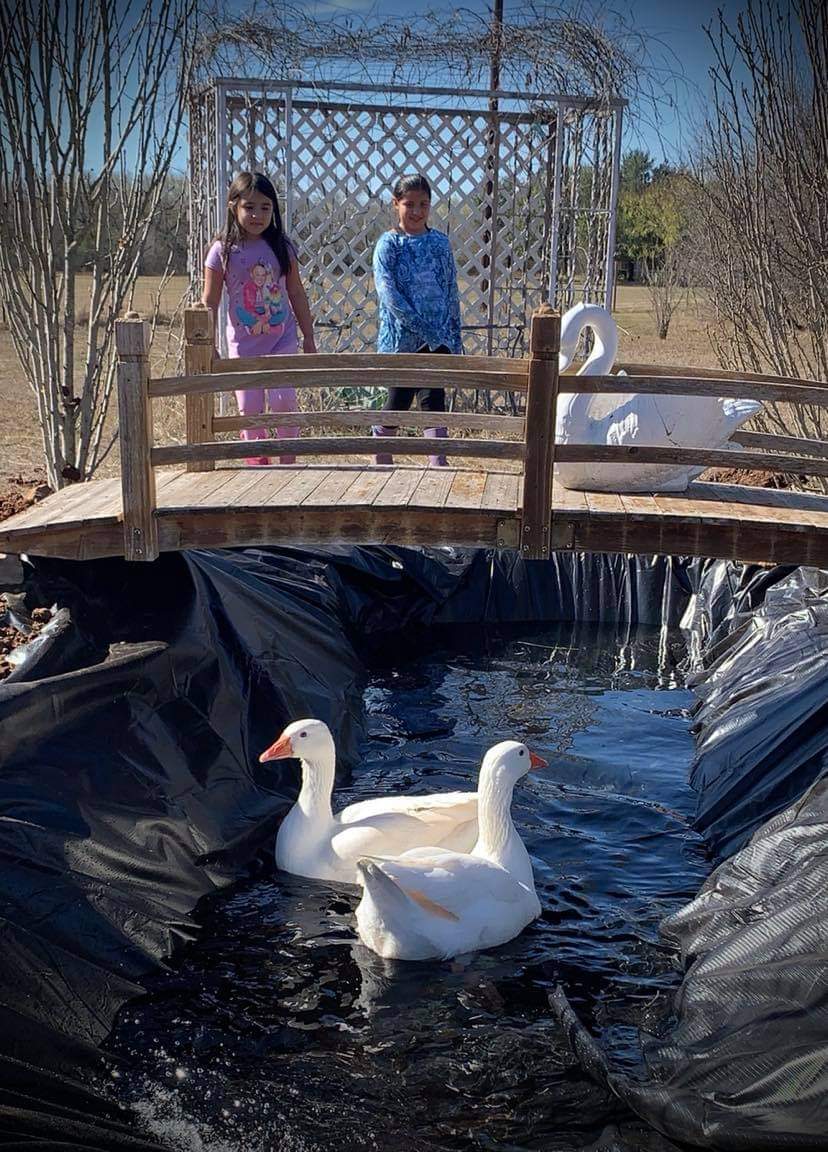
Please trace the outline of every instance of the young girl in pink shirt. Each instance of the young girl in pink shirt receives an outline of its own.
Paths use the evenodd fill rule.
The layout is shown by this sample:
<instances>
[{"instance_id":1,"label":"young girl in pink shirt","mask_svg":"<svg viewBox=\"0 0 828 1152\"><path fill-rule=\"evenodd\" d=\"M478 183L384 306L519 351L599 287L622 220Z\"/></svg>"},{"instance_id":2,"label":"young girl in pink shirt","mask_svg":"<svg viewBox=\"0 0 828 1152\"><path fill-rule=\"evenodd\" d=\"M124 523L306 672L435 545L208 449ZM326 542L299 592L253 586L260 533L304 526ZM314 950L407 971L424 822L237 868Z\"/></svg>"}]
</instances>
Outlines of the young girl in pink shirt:
<instances>
[{"instance_id":1,"label":"young girl in pink shirt","mask_svg":"<svg viewBox=\"0 0 828 1152\"><path fill-rule=\"evenodd\" d=\"M230 357L296 354L298 350L297 321L303 335L303 352L316 353L311 314L299 273L296 249L285 234L275 190L269 179L259 172L241 172L229 188L226 227L206 254L203 302L216 316L223 289L228 296L227 343ZM264 411L264 389L235 391L240 415L258 415ZM270 412L296 411L295 388L267 389ZM242 430L241 437L247 441L268 437L265 427ZM278 427L279 438L299 435L296 427ZM268 465L268 457L250 457L247 465ZM294 464L295 456L281 456L282 464Z\"/></svg>"}]
</instances>

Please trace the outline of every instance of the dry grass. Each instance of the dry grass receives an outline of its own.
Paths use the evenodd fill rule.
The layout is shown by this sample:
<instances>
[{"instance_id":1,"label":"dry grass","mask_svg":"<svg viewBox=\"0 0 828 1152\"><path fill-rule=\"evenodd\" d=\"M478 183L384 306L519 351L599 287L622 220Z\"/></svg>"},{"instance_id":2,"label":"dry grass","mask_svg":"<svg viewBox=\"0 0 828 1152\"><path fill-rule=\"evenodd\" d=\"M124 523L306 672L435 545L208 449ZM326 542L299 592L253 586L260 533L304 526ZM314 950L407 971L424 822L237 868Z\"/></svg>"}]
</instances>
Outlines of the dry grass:
<instances>
[{"instance_id":1,"label":"dry grass","mask_svg":"<svg viewBox=\"0 0 828 1152\"><path fill-rule=\"evenodd\" d=\"M675 315L667 341L658 340L647 290L643 287L621 285L618 291L616 318L620 331L619 359L626 361L714 367L715 360L705 328L706 319L702 305L684 305ZM34 481L44 478L43 451L34 398L25 382L7 330L0 329L0 402L4 416L0 424L0 483L19 476ZM155 405L156 434L159 441L174 442L183 440L183 398L166 398ZM159 326L152 350L152 371L158 375L174 373L180 348L178 327ZM167 285L161 300L161 313L170 316L175 315L187 286L186 277L177 277ZM150 312L157 285L154 278L142 278L137 285L133 307L144 315ZM117 445L107 458L99 474L103 476L118 474L119 463ZM110 429L116 425L114 406L109 416Z\"/></svg>"}]
</instances>

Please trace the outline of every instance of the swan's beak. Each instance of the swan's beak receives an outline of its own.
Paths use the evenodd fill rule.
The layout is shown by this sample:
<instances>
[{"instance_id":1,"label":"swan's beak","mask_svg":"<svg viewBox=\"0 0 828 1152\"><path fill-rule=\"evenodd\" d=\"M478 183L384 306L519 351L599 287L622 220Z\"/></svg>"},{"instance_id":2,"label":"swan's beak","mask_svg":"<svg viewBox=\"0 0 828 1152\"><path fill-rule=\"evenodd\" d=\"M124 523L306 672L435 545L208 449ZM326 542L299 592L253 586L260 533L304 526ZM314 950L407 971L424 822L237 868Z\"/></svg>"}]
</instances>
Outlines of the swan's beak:
<instances>
[{"instance_id":1,"label":"swan's beak","mask_svg":"<svg viewBox=\"0 0 828 1152\"><path fill-rule=\"evenodd\" d=\"M290 738L283 735L259 756L259 762L263 763L274 760L284 758L291 758L295 756Z\"/></svg>"},{"instance_id":2,"label":"swan's beak","mask_svg":"<svg viewBox=\"0 0 828 1152\"><path fill-rule=\"evenodd\" d=\"M548 762L541 757L530 751L530 770L542 768L548 766Z\"/></svg>"}]
</instances>

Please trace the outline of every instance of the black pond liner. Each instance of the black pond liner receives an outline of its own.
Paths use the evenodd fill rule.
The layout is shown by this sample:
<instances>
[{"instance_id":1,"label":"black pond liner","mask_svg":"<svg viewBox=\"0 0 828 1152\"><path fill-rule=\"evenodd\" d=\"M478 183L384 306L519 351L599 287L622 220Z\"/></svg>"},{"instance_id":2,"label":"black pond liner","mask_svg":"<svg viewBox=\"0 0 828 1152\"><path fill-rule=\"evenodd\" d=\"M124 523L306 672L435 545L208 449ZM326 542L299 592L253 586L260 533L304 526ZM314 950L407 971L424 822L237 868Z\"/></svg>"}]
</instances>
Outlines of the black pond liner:
<instances>
[{"instance_id":1,"label":"black pond liner","mask_svg":"<svg viewBox=\"0 0 828 1152\"><path fill-rule=\"evenodd\" d=\"M663 926L688 964L670 1028L659 1040L643 1038L643 1062L636 1077L613 1069L574 1015L562 988L551 1004L587 1068L647 1122L673 1140L698 1146L747 1149L828 1147L828 789L825 778L828 720L828 601L823 573L663 558L561 554L548 563L525 563L510 554L368 548L314 552L284 549L167 554L154 563L37 561L27 576L33 595L68 608L83 641L53 654L48 678L28 678L25 663L13 682L0 685L0 924L0 1140L5 1148L157 1148L121 1108L86 1087L101 1071L99 1048L121 1006L139 993L177 946L197 934L192 912L199 899L268 865L276 827L290 800L284 780L255 759L279 725L300 713L326 719L336 735L341 776L354 762L363 730L361 691L365 646L428 627L577 621L685 628L705 667L693 685L700 702L694 721L697 751L692 780L699 793L698 823L721 862L696 899Z\"/></svg>"}]
</instances>

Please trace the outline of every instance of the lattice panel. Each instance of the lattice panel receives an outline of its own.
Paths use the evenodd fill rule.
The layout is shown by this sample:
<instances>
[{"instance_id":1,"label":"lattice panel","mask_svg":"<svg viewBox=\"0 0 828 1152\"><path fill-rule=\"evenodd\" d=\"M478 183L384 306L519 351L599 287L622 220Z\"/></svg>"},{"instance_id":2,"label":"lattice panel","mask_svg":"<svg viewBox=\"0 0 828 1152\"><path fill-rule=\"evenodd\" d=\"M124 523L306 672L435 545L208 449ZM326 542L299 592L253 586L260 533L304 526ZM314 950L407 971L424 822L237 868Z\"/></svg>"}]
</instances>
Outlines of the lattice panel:
<instances>
[{"instance_id":1,"label":"lattice panel","mask_svg":"<svg viewBox=\"0 0 828 1152\"><path fill-rule=\"evenodd\" d=\"M190 223L188 253L191 300L199 300L203 285L204 256L216 230L215 207L217 202L216 179L216 142L215 91L209 88L191 101L189 113L190 180L189 185L189 201Z\"/></svg>"},{"instance_id":2,"label":"lattice panel","mask_svg":"<svg viewBox=\"0 0 828 1152\"><path fill-rule=\"evenodd\" d=\"M226 104L227 159L227 174L230 181L237 172L244 170L256 170L264 172L272 181L280 198L280 206L283 213L286 207L286 151L284 106L282 102L262 99L246 94L242 96L229 95Z\"/></svg>"},{"instance_id":3,"label":"lattice panel","mask_svg":"<svg viewBox=\"0 0 828 1152\"><path fill-rule=\"evenodd\" d=\"M565 116L563 143L561 154L561 198L559 220L557 306L565 310L579 299L602 302L606 280L611 201L611 180L614 119L611 113L572 110Z\"/></svg>"},{"instance_id":4,"label":"lattice panel","mask_svg":"<svg viewBox=\"0 0 828 1152\"><path fill-rule=\"evenodd\" d=\"M434 196L433 225L449 233L457 265L465 348L469 354L522 355L527 351L529 318L548 293L555 179L557 105L536 112L503 111L494 125L486 104L461 110L429 107L415 90L389 104L308 99L308 89L266 91L222 81L223 86L204 93L191 120L191 171L194 185L191 242L192 271L200 275L203 252L224 217L218 185L245 167L267 171L280 193L284 218L297 247L317 329L319 350L372 350L378 325L370 259L378 236L393 223L389 191L400 174L421 170L431 182ZM617 111L603 114L561 104L559 221L557 234L558 306L566 308L577 298L603 300L610 216L613 133ZM216 140L217 102L223 100L224 139Z\"/></svg>"},{"instance_id":5,"label":"lattice panel","mask_svg":"<svg viewBox=\"0 0 828 1152\"><path fill-rule=\"evenodd\" d=\"M528 347L528 327L531 314L546 298L548 288L550 235L552 212L552 173L554 161L555 122L510 117L501 119L498 178L498 210L494 260L497 271L494 288L494 324L504 326L494 328L493 355L523 355Z\"/></svg>"}]
</instances>

